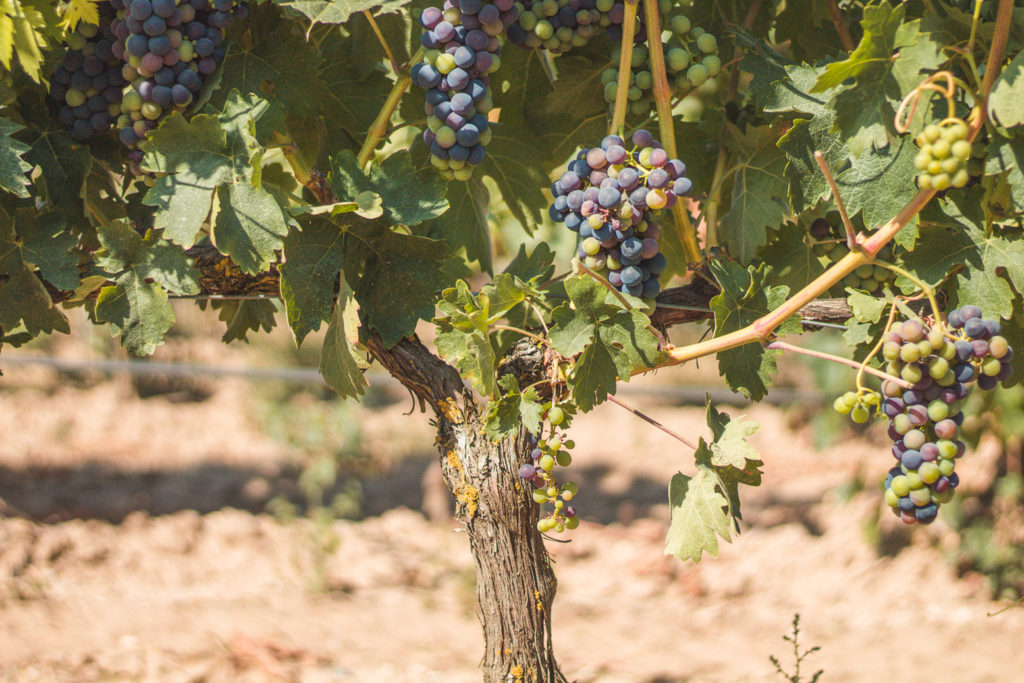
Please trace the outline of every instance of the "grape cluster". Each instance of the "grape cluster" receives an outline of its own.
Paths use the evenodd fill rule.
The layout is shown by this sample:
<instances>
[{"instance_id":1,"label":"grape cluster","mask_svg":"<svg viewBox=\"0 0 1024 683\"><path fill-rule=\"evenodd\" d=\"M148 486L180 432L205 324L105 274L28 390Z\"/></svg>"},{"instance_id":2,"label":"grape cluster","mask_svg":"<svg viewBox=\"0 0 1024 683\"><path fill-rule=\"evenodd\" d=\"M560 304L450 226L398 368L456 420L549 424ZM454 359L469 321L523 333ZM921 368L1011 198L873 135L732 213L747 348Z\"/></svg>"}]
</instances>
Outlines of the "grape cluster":
<instances>
[{"instance_id":1,"label":"grape cluster","mask_svg":"<svg viewBox=\"0 0 1024 683\"><path fill-rule=\"evenodd\" d=\"M421 12L420 23L424 30L420 41L426 50L423 61L413 66L411 72L413 82L426 90L427 129L423 133L423 139L431 151L431 162L446 179L468 180L475 166L483 161L491 133L487 114L493 108L489 75L500 67L500 36L503 30L516 19L517 13L513 0L496 0L492 3L481 0L445 0L443 8L427 7Z\"/></svg>"},{"instance_id":2,"label":"grape cluster","mask_svg":"<svg viewBox=\"0 0 1024 683\"><path fill-rule=\"evenodd\" d=\"M893 441L892 453L899 464L890 470L885 482L885 501L905 523L930 523L936 518L940 504L950 501L960 480L955 471L955 460L963 455L966 445L957 438L964 416L960 409L973 381L986 391L1009 376L1012 351L1006 339L1001 336L999 321L981 319L981 309L970 305L950 312L948 333L941 324L930 328L918 320L908 320L889 329L882 348L886 371L911 384L909 390L890 380L883 382L881 410L889 420L888 434Z\"/></svg>"},{"instance_id":3,"label":"grape cluster","mask_svg":"<svg viewBox=\"0 0 1024 683\"><path fill-rule=\"evenodd\" d=\"M717 91L718 83L716 79L722 68L716 38L699 27L692 26L690 19L684 15L674 15L666 22L672 34L664 44L666 68L674 96L682 96L695 89L699 94L710 95ZM630 112L635 115L645 115L652 109L653 93L653 70L648 47L635 44L632 55L628 95ZM605 100L613 107L618 85L618 67L610 67L601 73ZM613 64L619 64L621 46L612 53Z\"/></svg>"},{"instance_id":4,"label":"grape cluster","mask_svg":"<svg viewBox=\"0 0 1024 683\"><path fill-rule=\"evenodd\" d=\"M849 391L835 399L833 406L837 413L850 416L853 422L863 424L868 421L872 413L877 411L881 401L881 397L877 392L870 390L862 390L857 392Z\"/></svg>"},{"instance_id":5,"label":"grape cluster","mask_svg":"<svg viewBox=\"0 0 1024 683\"><path fill-rule=\"evenodd\" d=\"M121 115L117 122L119 140L133 150L167 112L184 110L193 100L208 76L213 73L225 55L222 45L225 30L234 18L244 18L248 12L246 5L229 0L109 0L118 14L112 25L117 40L113 50L126 62L121 73L131 85L123 95ZM131 153L128 160L136 165L142 159L139 153Z\"/></svg>"},{"instance_id":6,"label":"grape cluster","mask_svg":"<svg viewBox=\"0 0 1024 683\"><path fill-rule=\"evenodd\" d=\"M555 199L549 210L550 217L579 235L577 255L592 270L604 274L612 285L633 296L655 297L661 289L657 277L666 268L666 260L658 248L659 227L654 221L662 209L670 209L680 197L690 193L693 184L686 176L686 166L678 159L669 159L667 153L647 130L637 130L631 137L632 144L628 150L625 141L617 135L606 136L598 147L582 150L550 188Z\"/></svg>"},{"instance_id":7,"label":"grape cluster","mask_svg":"<svg viewBox=\"0 0 1024 683\"><path fill-rule=\"evenodd\" d=\"M972 144L967 140L968 127L961 119L951 118L944 121L940 124L930 124L916 137L915 142L919 149L914 161L918 172L917 181L918 187L924 190L933 189L941 192L951 187L962 188L968 183L970 177L967 165L972 156Z\"/></svg>"},{"instance_id":8,"label":"grape cluster","mask_svg":"<svg viewBox=\"0 0 1024 683\"><path fill-rule=\"evenodd\" d=\"M575 507L571 503L578 491L577 485L570 481L559 484L554 473L555 465L565 467L571 464L572 456L568 451L576 445L570 440L564 440L564 431L568 426L566 413L561 407L547 403L545 407L544 421L548 424L549 438L534 440L530 455L530 462L520 465L519 476L534 485L532 498L538 505L550 504L552 509L549 515L540 519L537 524L538 530L543 533L553 530L561 532L567 529L575 529L579 523Z\"/></svg>"},{"instance_id":9,"label":"grape cluster","mask_svg":"<svg viewBox=\"0 0 1024 683\"><path fill-rule=\"evenodd\" d=\"M848 254L845 237L839 237L832 224L826 218L818 218L811 223L810 234L816 240L812 248L815 256L827 258L829 265L836 263ZM843 286L866 292L873 295L879 295L895 281L896 276L894 272L880 265L864 264L841 280ZM880 260L891 261L893 256L892 243L887 243L877 255Z\"/></svg>"},{"instance_id":10,"label":"grape cluster","mask_svg":"<svg viewBox=\"0 0 1024 683\"><path fill-rule=\"evenodd\" d=\"M624 4L610 0L521 0L515 4L519 9L518 20L507 28L506 36L511 43L527 49L543 48L553 53L563 53L575 47L581 47L605 28L618 25L621 38L621 25L624 14Z\"/></svg>"},{"instance_id":11,"label":"grape cluster","mask_svg":"<svg viewBox=\"0 0 1024 683\"><path fill-rule=\"evenodd\" d=\"M68 48L51 78L49 95L59 106L58 118L76 140L85 141L109 130L112 123L121 112L122 90L126 84L122 76L120 62L115 49L116 39L112 30L113 9L108 5L100 5L100 25L81 23L67 38Z\"/></svg>"}]
</instances>

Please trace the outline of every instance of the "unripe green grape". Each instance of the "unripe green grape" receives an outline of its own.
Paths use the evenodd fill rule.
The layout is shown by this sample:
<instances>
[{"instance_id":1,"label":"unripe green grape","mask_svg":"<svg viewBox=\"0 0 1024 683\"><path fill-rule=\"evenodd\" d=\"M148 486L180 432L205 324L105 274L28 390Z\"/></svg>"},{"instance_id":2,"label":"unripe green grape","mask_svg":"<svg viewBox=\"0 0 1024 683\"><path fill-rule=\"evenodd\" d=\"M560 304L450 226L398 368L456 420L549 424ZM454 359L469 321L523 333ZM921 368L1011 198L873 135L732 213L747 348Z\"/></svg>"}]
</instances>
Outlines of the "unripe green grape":
<instances>
[{"instance_id":1,"label":"unripe green grape","mask_svg":"<svg viewBox=\"0 0 1024 683\"><path fill-rule=\"evenodd\" d=\"M930 154L922 150L917 153L914 160L915 168L920 171L924 171L928 169L932 159Z\"/></svg>"},{"instance_id":2,"label":"unripe green grape","mask_svg":"<svg viewBox=\"0 0 1024 683\"><path fill-rule=\"evenodd\" d=\"M1008 341L1002 335L995 335L989 341L989 353L995 358L1001 358L1005 356L1009 349Z\"/></svg>"},{"instance_id":3,"label":"unripe green grape","mask_svg":"<svg viewBox=\"0 0 1024 683\"><path fill-rule=\"evenodd\" d=\"M559 451L562 445L562 442L560 438L556 436L549 439L548 444L549 449L553 451Z\"/></svg>"},{"instance_id":4,"label":"unripe green grape","mask_svg":"<svg viewBox=\"0 0 1024 683\"><path fill-rule=\"evenodd\" d=\"M704 83L709 78L709 70L702 64L694 64L686 72L687 79L693 87L697 87Z\"/></svg>"},{"instance_id":5,"label":"unripe green grape","mask_svg":"<svg viewBox=\"0 0 1024 683\"><path fill-rule=\"evenodd\" d=\"M635 86L630 86L627 92L627 98L631 101L635 101L640 100L643 96L643 91L639 87Z\"/></svg>"},{"instance_id":6,"label":"unripe green grape","mask_svg":"<svg viewBox=\"0 0 1024 683\"><path fill-rule=\"evenodd\" d=\"M970 178L970 174L967 169L961 168L952 176L951 183L952 187L960 188L964 187L968 182Z\"/></svg>"},{"instance_id":7,"label":"unripe green grape","mask_svg":"<svg viewBox=\"0 0 1024 683\"><path fill-rule=\"evenodd\" d=\"M935 159L941 160L946 158L950 155L951 149L950 143L943 139L941 139L932 143L931 149L932 155Z\"/></svg>"},{"instance_id":8,"label":"unripe green grape","mask_svg":"<svg viewBox=\"0 0 1024 683\"><path fill-rule=\"evenodd\" d=\"M919 347L915 344L908 344L903 345L900 352L900 359L906 363L914 363L920 359L921 355Z\"/></svg>"},{"instance_id":9,"label":"unripe green grape","mask_svg":"<svg viewBox=\"0 0 1024 683\"><path fill-rule=\"evenodd\" d=\"M932 189L933 185L931 176L926 174L922 174L917 176L917 181L918 187L922 190L928 190Z\"/></svg>"},{"instance_id":10,"label":"unripe green grape","mask_svg":"<svg viewBox=\"0 0 1024 683\"><path fill-rule=\"evenodd\" d=\"M933 176L943 172L942 161L932 159L929 163L927 167L927 172Z\"/></svg>"},{"instance_id":11,"label":"unripe green grape","mask_svg":"<svg viewBox=\"0 0 1024 683\"><path fill-rule=\"evenodd\" d=\"M932 501L938 504L945 504L950 502L953 498L955 494L955 490L952 487L942 492L932 491Z\"/></svg>"},{"instance_id":12,"label":"unripe green grape","mask_svg":"<svg viewBox=\"0 0 1024 683\"><path fill-rule=\"evenodd\" d=\"M709 76L714 77L720 73L721 69L721 59L716 55L711 54L704 57L701 62L708 70Z\"/></svg>"},{"instance_id":13,"label":"unripe green grape","mask_svg":"<svg viewBox=\"0 0 1024 683\"><path fill-rule=\"evenodd\" d=\"M937 462L941 476L950 476L955 470L955 459L940 458Z\"/></svg>"},{"instance_id":14,"label":"unripe green grape","mask_svg":"<svg viewBox=\"0 0 1024 683\"><path fill-rule=\"evenodd\" d=\"M592 270L599 272L602 272L606 267L605 259L595 256L587 256L584 261L585 265Z\"/></svg>"},{"instance_id":15,"label":"unripe green grape","mask_svg":"<svg viewBox=\"0 0 1024 683\"><path fill-rule=\"evenodd\" d=\"M868 410L862 406L858 405L850 412L851 419L858 424L863 424L867 422L870 416L870 414Z\"/></svg>"},{"instance_id":16,"label":"unripe green grape","mask_svg":"<svg viewBox=\"0 0 1024 683\"><path fill-rule=\"evenodd\" d=\"M635 81L637 86L642 90L649 90L653 85L653 77L650 71L644 71L637 72Z\"/></svg>"},{"instance_id":17,"label":"unripe green grape","mask_svg":"<svg viewBox=\"0 0 1024 683\"><path fill-rule=\"evenodd\" d=\"M700 95L709 96L715 94L719 88L719 83L717 79L709 77L706 81L699 85L696 90Z\"/></svg>"},{"instance_id":18,"label":"unripe green grape","mask_svg":"<svg viewBox=\"0 0 1024 683\"><path fill-rule=\"evenodd\" d=\"M538 464L545 472L551 472L555 465L555 459L550 455L545 454L541 457Z\"/></svg>"},{"instance_id":19,"label":"unripe green grape","mask_svg":"<svg viewBox=\"0 0 1024 683\"><path fill-rule=\"evenodd\" d=\"M691 123L700 121L704 112L704 104L699 97L692 95L686 95L675 108L683 122Z\"/></svg>"},{"instance_id":20,"label":"unripe green grape","mask_svg":"<svg viewBox=\"0 0 1024 683\"><path fill-rule=\"evenodd\" d=\"M886 489L884 496L886 502L890 507L894 508L898 508L899 496L890 488Z\"/></svg>"},{"instance_id":21,"label":"unripe green grape","mask_svg":"<svg viewBox=\"0 0 1024 683\"><path fill-rule=\"evenodd\" d=\"M951 179L949 175L945 173L932 176L932 187L939 192L947 189L951 186Z\"/></svg>"},{"instance_id":22,"label":"unripe green grape","mask_svg":"<svg viewBox=\"0 0 1024 683\"><path fill-rule=\"evenodd\" d=\"M883 344L882 351L883 357L887 360L895 360L899 358L902 346L898 342L892 341L887 341Z\"/></svg>"},{"instance_id":23,"label":"unripe green grape","mask_svg":"<svg viewBox=\"0 0 1024 683\"><path fill-rule=\"evenodd\" d=\"M931 484L938 480L941 475L939 466L933 462L923 462L918 469L918 473L924 483Z\"/></svg>"},{"instance_id":24,"label":"unripe green grape","mask_svg":"<svg viewBox=\"0 0 1024 683\"><path fill-rule=\"evenodd\" d=\"M921 448L927 441L927 437L921 429L912 429L904 434L903 439L905 445L909 448L917 450Z\"/></svg>"},{"instance_id":25,"label":"unripe green grape","mask_svg":"<svg viewBox=\"0 0 1024 683\"><path fill-rule=\"evenodd\" d=\"M533 499L536 504L542 504L546 502L548 498L546 491L542 489L535 489L532 494Z\"/></svg>"},{"instance_id":26,"label":"unripe green grape","mask_svg":"<svg viewBox=\"0 0 1024 683\"><path fill-rule=\"evenodd\" d=\"M949 372L950 368L948 360L940 356L931 358L928 362L929 374L933 379L938 379L943 377Z\"/></svg>"},{"instance_id":27,"label":"unripe green grape","mask_svg":"<svg viewBox=\"0 0 1024 683\"><path fill-rule=\"evenodd\" d=\"M922 376L922 371L917 365L908 364L901 369L900 376L903 380L911 383L915 383L921 380Z\"/></svg>"},{"instance_id":28,"label":"unripe green grape","mask_svg":"<svg viewBox=\"0 0 1024 683\"><path fill-rule=\"evenodd\" d=\"M574 516L574 517L567 519L565 523L565 527L570 530L575 529L579 526L579 516Z\"/></svg>"},{"instance_id":29,"label":"unripe green grape","mask_svg":"<svg viewBox=\"0 0 1024 683\"><path fill-rule=\"evenodd\" d=\"M674 73L686 69L690 62L690 57L686 50L677 47L669 50L666 56L666 63L670 71Z\"/></svg>"},{"instance_id":30,"label":"unripe green grape","mask_svg":"<svg viewBox=\"0 0 1024 683\"><path fill-rule=\"evenodd\" d=\"M931 500L931 491L927 488L918 488L916 489L912 489L908 495L916 506L920 506L927 505Z\"/></svg>"},{"instance_id":31,"label":"unripe green grape","mask_svg":"<svg viewBox=\"0 0 1024 683\"><path fill-rule=\"evenodd\" d=\"M710 54L717 51L717 39L711 33L704 33L698 37L696 43L698 48L705 54Z\"/></svg>"},{"instance_id":32,"label":"unripe green grape","mask_svg":"<svg viewBox=\"0 0 1024 683\"><path fill-rule=\"evenodd\" d=\"M538 21L532 31L542 40L547 40L553 37L554 33L554 30L550 22L545 19Z\"/></svg>"},{"instance_id":33,"label":"unripe green grape","mask_svg":"<svg viewBox=\"0 0 1024 683\"><path fill-rule=\"evenodd\" d=\"M928 407L928 413L929 419L933 422L938 422L945 419L949 416L949 406L940 400L937 400L930 403Z\"/></svg>"},{"instance_id":34,"label":"unripe green grape","mask_svg":"<svg viewBox=\"0 0 1024 683\"><path fill-rule=\"evenodd\" d=\"M948 141L952 142L958 140L965 140L968 134L968 129L966 125L963 121L957 121L946 127L945 134L951 136Z\"/></svg>"},{"instance_id":35,"label":"unripe green grape","mask_svg":"<svg viewBox=\"0 0 1024 683\"><path fill-rule=\"evenodd\" d=\"M559 451L556 455L556 461L559 466L566 467L570 465L572 461L572 455L566 451Z\"/></svg>"},{"instance_id":36,"label":"unripe green grape","mask_svg":"<svg viewBox=\"0 0 1024 683\"><path fill-rule=\"evenodd\" d=\"M581 242L581 247L585 254L592 256L596 255L601 250L601 243L596 239L592 237L587 237Z\"/></svg>"},{"instance_id":37,"label":"unripe green grape","mask_svg":"<svg viewBox=\"0 0 1024 683\"><path fill-rule=\"evenodd\" d=\"M936 442L939 452L939 457L952 461L956 456L958 449L956 445L952 440L945 439L941 439Z\"/></svg>"},{"instance_id":38,"label":"unripe green grape","mask_svg":"<svg viewBox=\"0 0 1024 683\"><path fill-rule=\"evenodd\" d=\"M684 15L676 15L672 17L670 25L673 32L679 36L683 36L691 30L691 23L688 17Z\"/></svg>"},{"instance_id":39,"label":"unripe green grape","mask_svg":"<svg viewBox=\"0 0 1024 683\"><path fill-rule=\"evenodd\" d=\"M987 376L993 377L999 374L1001 367L999 359L993 357L989 357L982 361L981 366L981 373Z\"/></svg>"},{"instance_id":40,"label":"unripe green grape","mask_svg":"<svg viewBox=\"0 0 1024 683\"><path fill-rule=\"evenodd\" d=\"M436 168L440 170L449 170L449 160L445 160L435 156L431 155L430 159L430 163Z\"/></svg>"},{"instance_id":41,"label":"unripe green grape","mask_svg":"<svg viewBox=\"0 0 1024 683\"><path fill-rule=\"evenodd\" d=\"M538 532L545 533L553 528L555 525L555 521L549 518L538 520L537 525Z\"/></svg>"},{"instance_id":42,"label":"unripe green grape","mask_svg":"<svg viewBox=\"0 0 1024 683\"><path fill-rule=\"evenodd\" d=\"M890 483L890 487L897 496L902 497L908 495L910 491L910 483L905 475L900 475L893 478L892 482Z\"/></svg>"},{"instance_id":43,"label":"unripe green grape","mask_svg":"<svg viewBox=\"0 0 1024 683\"><path fill-rule=\"evenodd\" d=\"M924 488L924 483L917 472L910 471L904 475L911 491L912 491Z\"/></svg>"},{"instance_id":44,"label":"unripe green grape","mask_svg":"<svg viewBox=\"0 0 1024 683\"><path fill-rule=\"evenodd\" d=\"M934 142L940 139L942 132L941 128L935 124L928 124L925 128L922 134L925 139L929 142Z\"/></svg>"},{"instance_id":45,"label":"unripe green grape","mask_svg":"<svg viewBox=\"0 0 1024 683\"><path fill-rule=\"evenodd\" d=\"M971 156L972 148L971 144L964 139L959 139L952 143L951 148L951 152L954 158L956 158L962 161L967 161Z\"/></svg>"}]
</instances>

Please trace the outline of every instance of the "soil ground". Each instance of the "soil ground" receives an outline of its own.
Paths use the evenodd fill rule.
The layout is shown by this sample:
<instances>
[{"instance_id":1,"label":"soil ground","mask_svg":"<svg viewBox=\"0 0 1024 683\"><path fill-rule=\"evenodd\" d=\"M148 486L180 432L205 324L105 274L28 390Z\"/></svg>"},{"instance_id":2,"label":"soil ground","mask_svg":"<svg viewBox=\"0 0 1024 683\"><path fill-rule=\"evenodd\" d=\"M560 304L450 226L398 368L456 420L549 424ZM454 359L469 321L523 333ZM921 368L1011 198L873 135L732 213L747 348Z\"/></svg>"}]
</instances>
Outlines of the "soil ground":
<instances>
[{"instance_id":1,"label":"soil ground","mask_svg":"<svg viewBox=\"0 0 1024 683\"><path fill-rule=\"evenodd\" d=\"M237 379L186 382L179 387L5 365L0 392L0 677L10 681L477 681L482 641L474 610L474 581L468 545L439 488L430 427L424 414L408 415L408 398L387 387L365 406L320 415L317 392L268 395L264 386ZM780 680L768 656L792 670L792 649L783 639L796 612L801 615L801 644L822 648L803 662L804 680L824 668L823 681L1024 681L1024 609L998 610L981 576L958 577L944 558L956 539L943 522L910 534L888 513L880 517L878 493L850 486L860 473L872 480L885 462L882 433L846 434L828 450L816 450L800 410L755 406L739 410L763 425L753 439L766 460L764 486L745 494L743 534L697 566L663 555L667 481L692 459L684 446L608 403L573 424L583 523L567 543L548 543L560 582L553 615L556 653L569 680L623 683ZM362 520L323 523L268 514L267 503L278 496L301 502L300 466L318 452L344 452L341 502L359 501ZM624 393L628 400L682 434L705 434L703 410ZM238 364L233 352L193 339L183 360ZM640 378L633 384L664 383L664 378ZM81 346L50 352L77 354Z\"/></svg>"}]
</instances>

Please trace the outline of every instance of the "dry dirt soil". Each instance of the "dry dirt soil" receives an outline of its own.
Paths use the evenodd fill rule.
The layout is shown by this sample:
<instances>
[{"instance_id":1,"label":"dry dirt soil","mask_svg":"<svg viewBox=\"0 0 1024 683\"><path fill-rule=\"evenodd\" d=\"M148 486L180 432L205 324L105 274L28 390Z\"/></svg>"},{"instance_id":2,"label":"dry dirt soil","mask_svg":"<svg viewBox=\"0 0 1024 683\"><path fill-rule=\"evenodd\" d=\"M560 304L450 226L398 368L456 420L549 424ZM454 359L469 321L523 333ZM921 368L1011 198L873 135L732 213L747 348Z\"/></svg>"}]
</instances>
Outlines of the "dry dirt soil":
<instances>
[{"instance_id":1,"label":"dry dirt soil","mask_svg":"<svg viewBox=\"0 0 1024 683\"><path fill-rule=\"evenodd\" d=\"M269 437L252 400L265 386L236 379L207 382L199 395L170 392L142 399L131 380L72 377L37 368L5 368L0 395L0 675L8 681L477 681L482 638L475 615L472 565L466 540L438 490L427 416L406 416L408 399L358 409L355 419L372 471L363 483L363 519L318 527L308 520L284 522L264 512L268 499L279 494L295 496L296 448ZM766 460L764 486L745 495L743 534L697 566L663 555L667 480L693 460L685 447L608 403L573 425L583 525L565 543L548 543L560 582L553 615L556 651L569 680L631 683L781 680L768 659L773 653L791 670L793 653L783 638L795 613L801 614L802 644L822 648L804 662L804 681L820 667L823 681L1024 681L1024 608L996 615L982 576L957 577L943 557L956 539L942 522L909 535L888 513L875 521L881 503L873 489L848 498L838 495L862 468L874 478L887 464L881 432L846 436L826 452L813 449L808 429L793 412L764 406L742 409L763 426L753 439ZM638 396L629 399L678 432L694 435L706 432L701 408L677 407ZM867 541L864 529L877 527L900 553L881 554Z\"/></svg>"}]
</instances>

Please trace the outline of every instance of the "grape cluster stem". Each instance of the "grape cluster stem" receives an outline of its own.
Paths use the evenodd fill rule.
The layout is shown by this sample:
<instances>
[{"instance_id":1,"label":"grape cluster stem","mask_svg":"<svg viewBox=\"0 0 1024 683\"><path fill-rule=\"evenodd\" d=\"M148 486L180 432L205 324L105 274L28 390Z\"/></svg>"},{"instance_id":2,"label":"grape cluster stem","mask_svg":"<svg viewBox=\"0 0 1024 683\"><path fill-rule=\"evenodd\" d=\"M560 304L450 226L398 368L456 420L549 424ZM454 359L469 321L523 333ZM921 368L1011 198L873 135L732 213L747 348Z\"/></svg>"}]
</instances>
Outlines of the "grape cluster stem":
<instances>
[{"instance_id":1,"label":"grape cluster stem","mask_svg":"<svg viewBox=\"0 0 1024 683\"><path fill-rule=\"evenodd\" d=\"M911 383L877 369L856 361L827 353L797 346L778 340L765 345L766 349L787 351L842 364L867 373L884 380L891 381L904 388L908 389L912 388ZM870 359L875 353L871 353L866 357ZM858 389L860 384L858 380Z\"/></svg>"},{"instance_id":2,"label":"grape cluster stem","mask_svg":"<svg viewBox=\"0 0 1024 683\"><path fill-rule=\"evenodd\" d=\"M391 117L399 105L403 96L412 83L411 77L405 68L400 71L396 70L397 79L383 106L371 125L357 157L360 168L364 168L372 157L377 145L386 134ZM422 60L423 50L421 46L412 57L409 64L414 64Z\"/></svg>"},{"instance_id":3,"label":"grape cluster stem","mask_svg":"<svg viewBox=\"0 0 1024 683\"><path fill-rule=\"evenodd\" d=\"M628 97L629 82L625 75L630 73L632 62L632 50L624 47L620 52L619 75L612 121L609 127L609 134L617 134L624 137L624 128ZM624 15L622 26L621 46L629 46L633 44L636 19L638 8L638 0L625 0Z\"/></svg>"}]
</instances>

